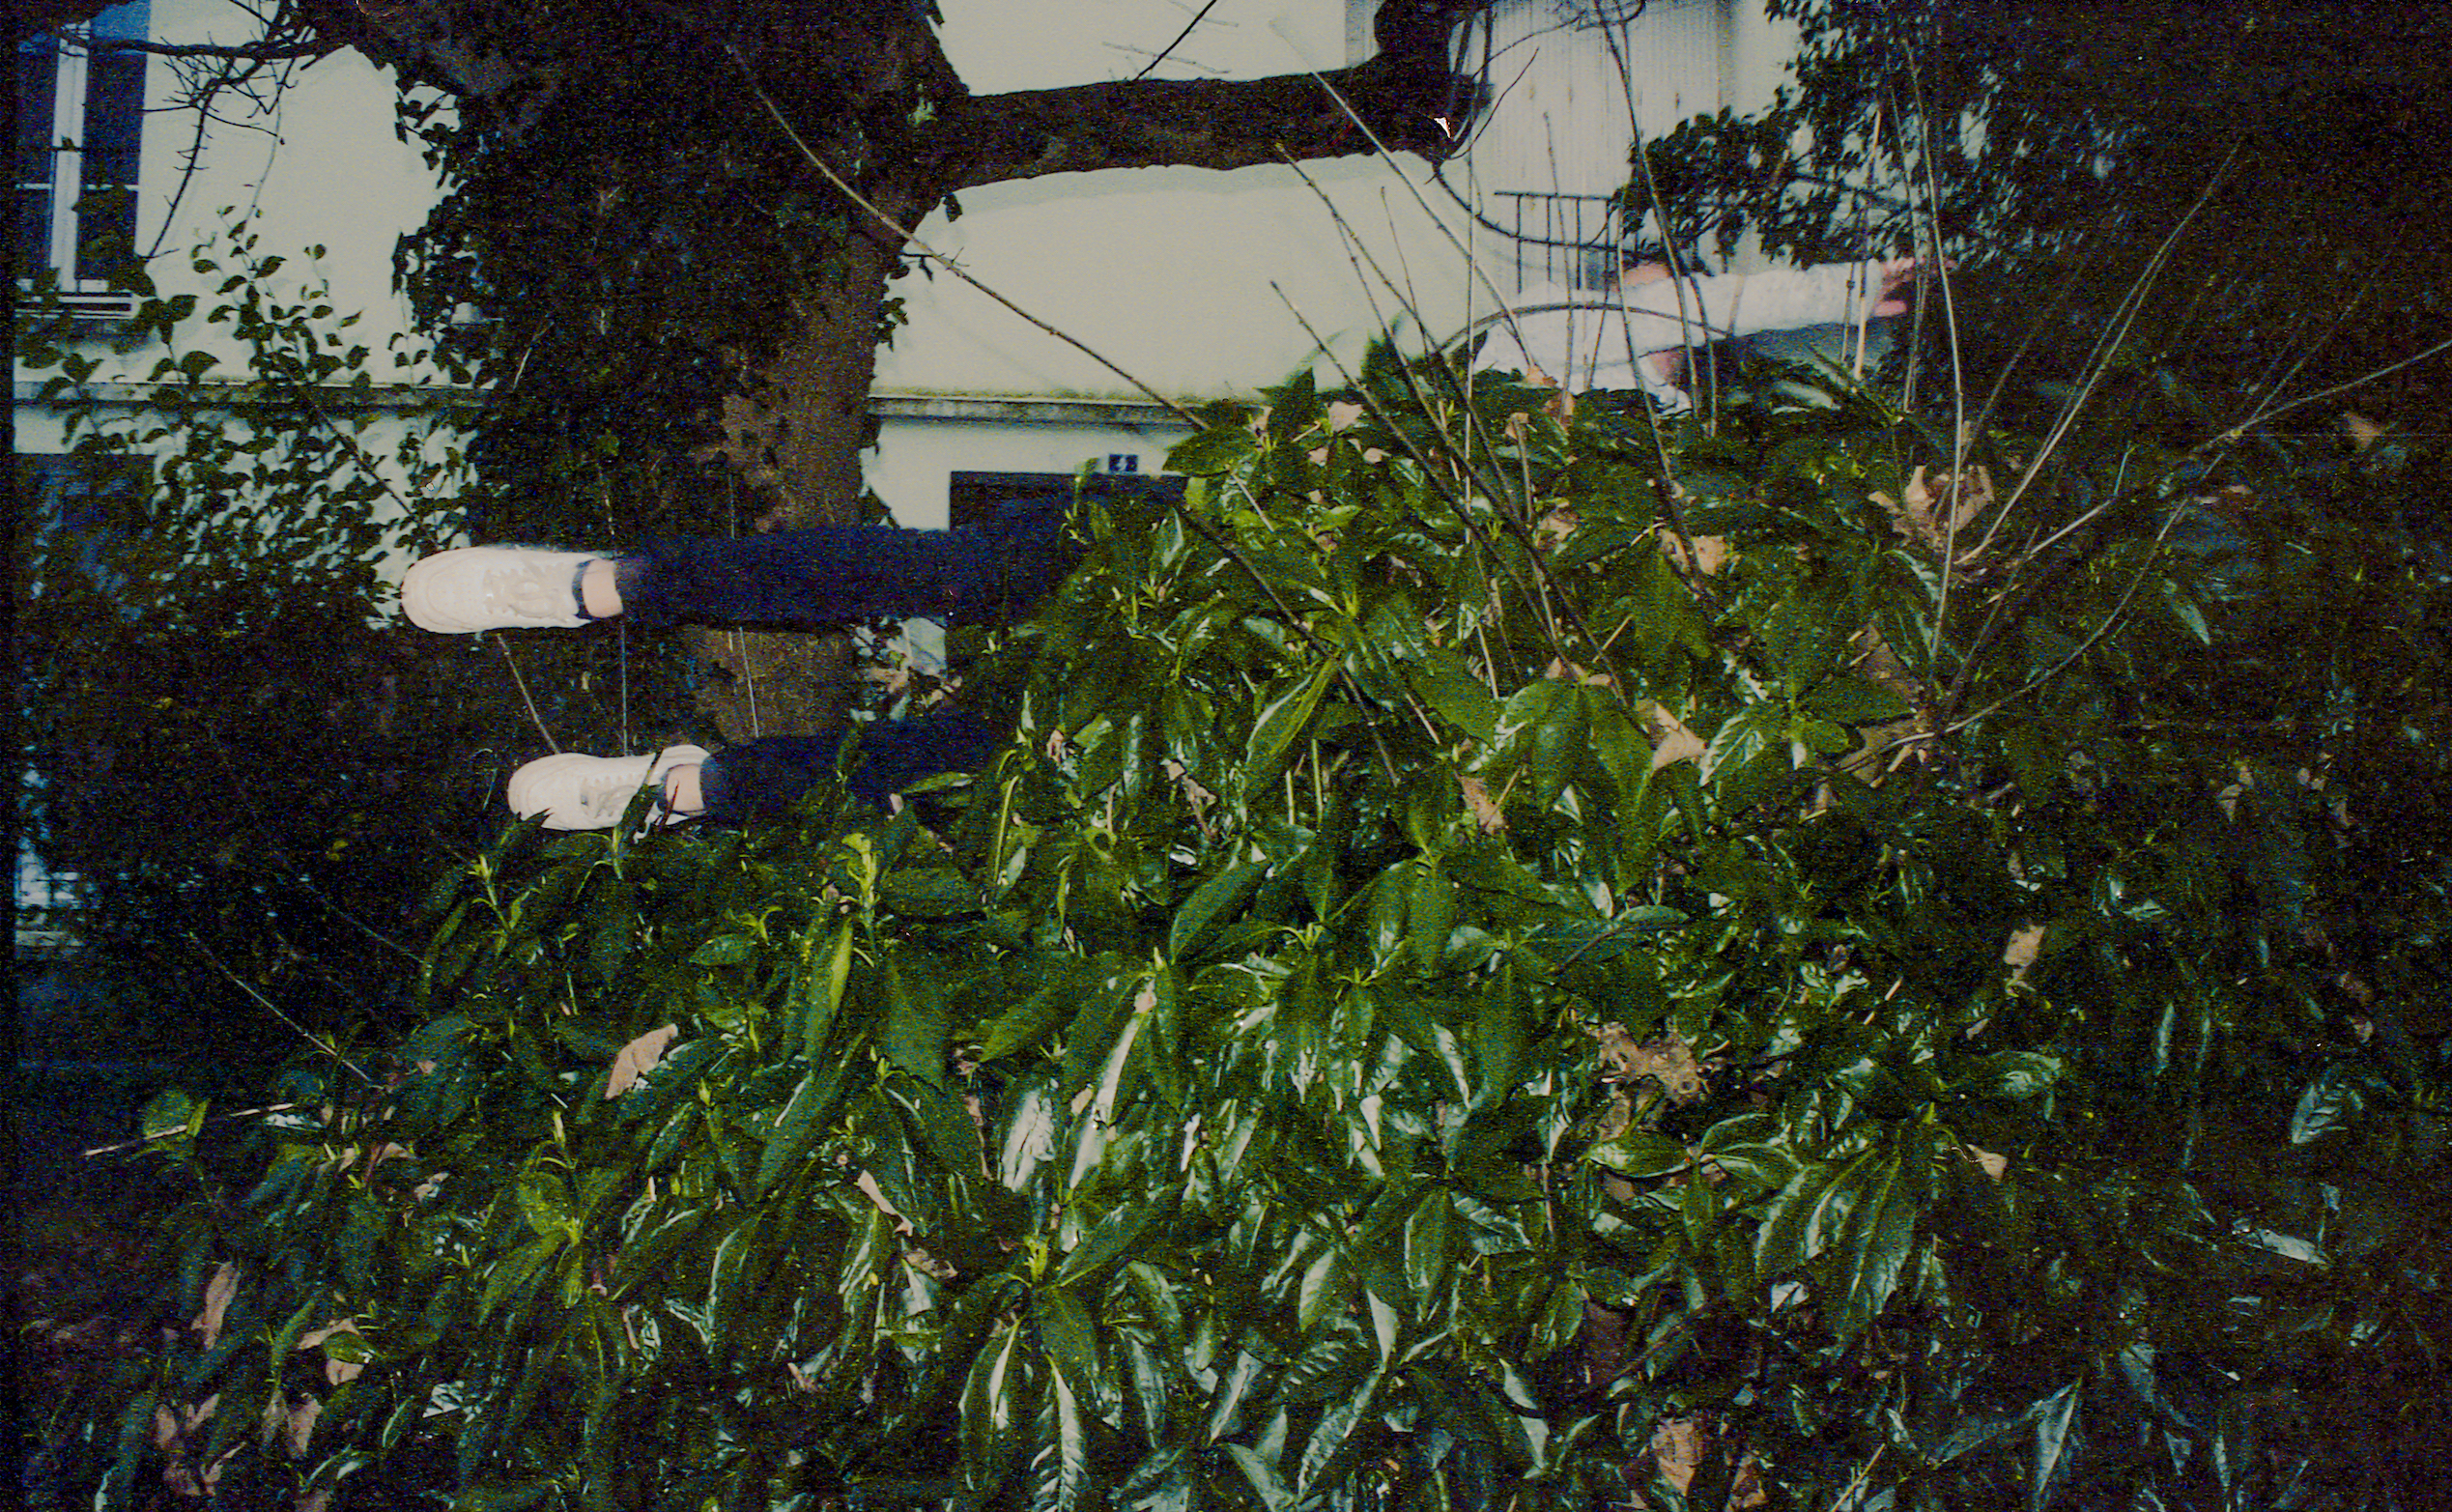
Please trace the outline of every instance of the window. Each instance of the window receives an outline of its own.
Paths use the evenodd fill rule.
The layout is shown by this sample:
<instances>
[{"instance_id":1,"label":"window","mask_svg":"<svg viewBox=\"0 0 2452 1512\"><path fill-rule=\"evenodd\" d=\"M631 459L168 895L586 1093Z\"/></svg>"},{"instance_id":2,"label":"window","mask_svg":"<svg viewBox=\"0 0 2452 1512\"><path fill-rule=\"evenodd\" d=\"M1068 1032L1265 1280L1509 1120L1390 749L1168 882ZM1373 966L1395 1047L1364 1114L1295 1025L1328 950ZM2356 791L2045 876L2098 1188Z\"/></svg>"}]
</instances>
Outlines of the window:
<instances>
[{"instance_id":1,"label":"window","mask_svg":"<svg viewBox=\"0 0 2452 1512\"><path fill-rule=\"evenodd\" d=\"M89 50L84 38L143 40L150 27L150 3L115 5L63 38L39 33L20 40L17 52L17 122L14 192L15 265L22 284L48 271L71 305L102 312L130 302L105 285L110 271L133 252L145 77L143 53Z\"/></svg>"},{"instance_id":2,"label":"window","mask_svg":"<svg viewBox=\"0 0 2452 1512\"><path fill-rule=\"evenodd\" d=\"M115 593L122 580L105 556L113 538L129 536L143 528L153 481L150 459L124 455L84 456L45 453L16 454L16 494L32 525L33 551L24 566L31 571L33 597L67 586L66 583L46 582L43 574L81 573L90 587Z\"/></svg>"}]
</instances>

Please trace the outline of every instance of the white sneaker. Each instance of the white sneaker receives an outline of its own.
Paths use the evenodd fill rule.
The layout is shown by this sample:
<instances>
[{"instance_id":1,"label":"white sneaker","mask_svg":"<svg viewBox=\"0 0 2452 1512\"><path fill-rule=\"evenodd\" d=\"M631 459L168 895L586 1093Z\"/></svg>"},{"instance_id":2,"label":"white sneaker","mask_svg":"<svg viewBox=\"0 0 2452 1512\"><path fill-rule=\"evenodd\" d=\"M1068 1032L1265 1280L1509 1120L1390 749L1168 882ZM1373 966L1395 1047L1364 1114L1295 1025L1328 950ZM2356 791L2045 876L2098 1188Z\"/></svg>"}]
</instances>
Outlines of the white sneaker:
<instances>
[{"instance_id":1,"label":"white sneaker","mask_svg":"<svg viewBox=\"0 0 2452 1512\"><path fill-rule=\"evenodd\" d=\"M653 783L659 789L647 814L650 825L665 818L661 782L672 768L703 762L709 754L700 747L673 746L652 755L615 759L566 753L532 760L512 773L507 785L508 804L521 818L543 814L545 829L586 830L610 828L617 824L642 787Z\"/></svg>"},{"instance_id":2,"label":"white sneaker","mask_svg":"<svg viewBox=\"0 0 2452 1512\"><path fill-rule=\"evenodd\" d=\"M579 599L579 579L585 566L602 555L502 546L459 548L425 557L410 568L401 590L406 616L422 628L445 634L509 628L571 628L589 622Z\"/></svg>"}]
</instances>

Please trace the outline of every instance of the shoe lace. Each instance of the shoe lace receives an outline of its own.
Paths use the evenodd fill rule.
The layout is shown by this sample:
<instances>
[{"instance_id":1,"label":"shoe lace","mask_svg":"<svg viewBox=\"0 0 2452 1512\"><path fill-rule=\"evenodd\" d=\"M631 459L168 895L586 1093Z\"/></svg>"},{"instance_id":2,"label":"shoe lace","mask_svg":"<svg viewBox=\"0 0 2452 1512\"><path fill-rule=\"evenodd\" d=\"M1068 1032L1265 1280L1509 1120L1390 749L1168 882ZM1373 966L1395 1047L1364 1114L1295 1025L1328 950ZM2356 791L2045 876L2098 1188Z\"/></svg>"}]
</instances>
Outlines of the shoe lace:
<instances>
[{"instance_id":1,"label":"shoe lace","mask_svg":"<svg viewBox=\"0 0 2452 1512\"><path fill-rule=\"evenodd\" d=\"M610 811L615 816L625 810L631 797L643 785L652 785L656 790L652 798L647 817L652 822L663 813L663 783L651 777L644 782L610 773L584 779L580 785L583 805L591 813Z\"/></svg>"}]
</instances>

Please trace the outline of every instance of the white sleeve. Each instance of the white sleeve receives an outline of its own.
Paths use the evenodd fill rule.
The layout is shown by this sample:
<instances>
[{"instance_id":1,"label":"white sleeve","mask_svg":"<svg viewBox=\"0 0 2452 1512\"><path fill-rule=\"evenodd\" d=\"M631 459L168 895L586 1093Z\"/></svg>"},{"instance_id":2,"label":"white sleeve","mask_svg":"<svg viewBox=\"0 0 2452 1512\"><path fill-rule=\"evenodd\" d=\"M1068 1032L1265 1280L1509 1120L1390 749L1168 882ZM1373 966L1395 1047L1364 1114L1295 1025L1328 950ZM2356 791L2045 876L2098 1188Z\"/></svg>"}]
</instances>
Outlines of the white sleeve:
<instances>
[{"instance_id":1,"label":"white sleeve","mask_svg":"<svg viewBox=\"0 0 2452 1512\"><path fill-rule=\"evenodd\" d=\"M1525 290L1510 303L1509 312L1495 320L1473 366L1476 371L1538 371L1572 393L1596 388L1621 389L1647 386L1640 360L1649 349L1629 347L1626 326L1610 295L1551 285ZM1639 335L1653 335L1639 325ZM1672 337L1665 346L1678 345Z\"/></svg>"},{"instance_id":2,"label":"white sleeve","mask_svg":"<svg viewBox=\"0 0 2452 1512\"><path fill-rule=\"evenodd\" d=\"M1868 261L1746 274L1728 274L1655 280L1626 291L1622 306L1614 296L1546 287L1520 295L1514 314L1496 322L1473 366L1478 371L1537 369L1569 391L1642 388L1672 410L1684 408L1685 395L1651 369L1649 355L1745 335L1861 320L1879 295L1880 263Z\"/></svg>"}]
</instances>

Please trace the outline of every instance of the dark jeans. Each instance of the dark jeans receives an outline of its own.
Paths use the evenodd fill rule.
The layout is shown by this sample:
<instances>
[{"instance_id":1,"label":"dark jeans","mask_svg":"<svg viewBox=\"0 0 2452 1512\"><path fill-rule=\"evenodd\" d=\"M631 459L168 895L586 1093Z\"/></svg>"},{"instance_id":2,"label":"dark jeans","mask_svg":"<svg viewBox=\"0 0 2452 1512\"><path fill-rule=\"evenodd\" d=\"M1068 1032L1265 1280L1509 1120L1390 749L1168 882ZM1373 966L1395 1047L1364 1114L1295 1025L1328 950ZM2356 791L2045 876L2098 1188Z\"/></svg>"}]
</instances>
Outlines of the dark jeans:
<instances>
[{"instance_id":1,"label":"dark jeans","mask_svg":"<svg viewBox=\"0 0 2452 1512\"><path fill-rule=\"evenodd\" d=\"M813 736L767 736L713 752L701 765L702 819L709 824L733 827L780 815L812 787L835 777L848 734L839 732ZM881 809L893 793L928 777L979 768L1002 746L1007 731L965 713L951 711L909 720L880 721L860 727L858 759L844 779L852 793Z\"/></svg>"},{"instance_id":2,"label":"dark jeans","mask_svg":"<svg viewBox=\"0 0 2452 1512\"><path fill-rule=\"evenodd\" d=\"M998 623L1026 611L1062 582L1081 554L1066 525L1069 498L1053 496L1009 501L990 524L937 532L878 527L834 527L662 545L621 561L617 575L625 613L648 623L694 622L819 628L883 618L923 617L957 623ZM767 737L714 752L700 768L707 822L734 826L783 812L817 783L834 778L848 731ZM977 768L1001 745L1004 732L972 715L953 711L913 720L878 722L860 730L861 759L847 780L853 793L873 804L926 777Z\"/></svg>"}]
</instances>

